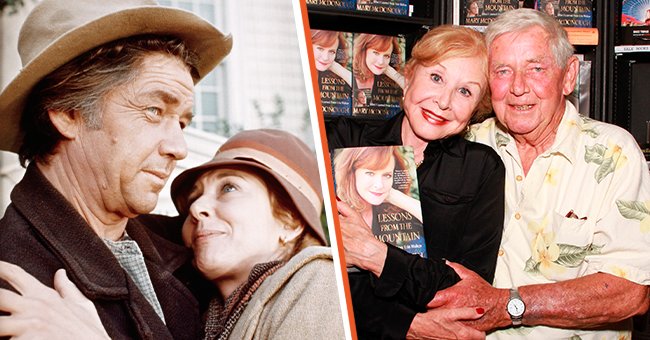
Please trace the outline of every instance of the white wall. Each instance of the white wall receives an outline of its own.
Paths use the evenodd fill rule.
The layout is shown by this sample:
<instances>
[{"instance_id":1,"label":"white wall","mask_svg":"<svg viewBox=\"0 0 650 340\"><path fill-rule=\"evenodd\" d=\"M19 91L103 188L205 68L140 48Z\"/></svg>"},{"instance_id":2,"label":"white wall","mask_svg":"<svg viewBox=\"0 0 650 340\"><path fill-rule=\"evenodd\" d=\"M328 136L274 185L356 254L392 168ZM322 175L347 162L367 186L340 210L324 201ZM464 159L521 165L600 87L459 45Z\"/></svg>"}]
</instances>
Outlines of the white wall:
<instances>
[{"instance_id":1,"label":"white wall","mask_svg":"<svg viewBox=\"0 0 650 340\"><path fill-rule=\"evenodd\" d=\"M5 9L4 13L0 14L0 55L0 88L4 88L19 71L21 67L20 59L17 50L17 44L19 29L24 19L29 11L35 4L31 1L25 1L25 7L20 9L18 13L8 15L9 10ZM6 207L9 203L9 194L14 185L23 177L24 169L19 165L17 155L9 152L0 151L0 216L3 216Z\"/></svg>"},{"instance_id":2,"label":"white wall","mask_svg":"<svg viewBox=\"0 0 650 340\"><path fill-rule=\"evenodd\" d=\"M274 107L274 95L280 95L285 104L285 113L280 127L301 136L308 144L313 145L312 131L303 126L304 116L308 110L296 29L290 0L267 0L263 1L247 0L227 0L226 28L233 34L233 50L228 59L227 68L229 91L233 122L246 128L259 128L269 123L259 120L251 102L256 99L260 102L264 111L271 111Z\"/></svg>"}]
</instances>

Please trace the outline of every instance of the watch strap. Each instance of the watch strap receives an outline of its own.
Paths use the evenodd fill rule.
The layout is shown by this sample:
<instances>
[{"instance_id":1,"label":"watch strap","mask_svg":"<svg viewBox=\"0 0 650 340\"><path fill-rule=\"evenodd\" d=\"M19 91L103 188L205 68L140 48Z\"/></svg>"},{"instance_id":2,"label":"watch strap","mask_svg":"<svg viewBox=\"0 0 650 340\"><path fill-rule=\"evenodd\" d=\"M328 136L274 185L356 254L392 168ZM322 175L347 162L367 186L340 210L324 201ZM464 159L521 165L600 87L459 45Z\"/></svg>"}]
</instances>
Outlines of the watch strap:
<instances>
[{"instance_id":1,"label":"watch strap","mask_svg":"<svg viewBox=\"0 0 650 340\"><path fill-rule=\"evenodd\" d=\"M510 295L509 302L513 300L518 300L522 302L523 304L523 300L522 300L520 295L518 292L517 288L511 288L510 291ZM513 315L508 312L512 321L513 326L518 326L522 325L523 313L521 315L517 316Z\"/></svg>"}]
</instances>

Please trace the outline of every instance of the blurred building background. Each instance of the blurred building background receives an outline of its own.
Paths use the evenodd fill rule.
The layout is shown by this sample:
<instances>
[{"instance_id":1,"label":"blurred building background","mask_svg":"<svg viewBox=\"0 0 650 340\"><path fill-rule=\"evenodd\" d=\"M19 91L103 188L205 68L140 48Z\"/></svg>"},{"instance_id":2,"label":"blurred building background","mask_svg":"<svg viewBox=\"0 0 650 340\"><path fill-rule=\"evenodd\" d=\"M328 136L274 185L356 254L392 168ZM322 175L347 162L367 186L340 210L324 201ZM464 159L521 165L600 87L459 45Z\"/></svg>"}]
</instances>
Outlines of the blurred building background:
<instances>
[{"instance_id":1,"label":"blurred building background","mask_svg":"<svg viewBox=\"0 0 650 340\"><path fill-rule=\"evenodd\" d=\"M298 135L309 145L314 145L310 122L303 74L291 0L158 0L161 4L189 10L211 22L223 32L233 34L233 50L220 66L203 80L195 89L194 122L185 131L189 152L187 158L179 162L173 176L185 169L209 160L225 138L241 130L264 127L280 128ZM0 84L2 88L17 74L21 66L17 50L17 38L22 21L38 0L0 0L0 5L6 6L0 14ZM9 194L14 185L22 178L24 170L19 164L17 155L0 151L0 216L4 215L4 211L9 202ZM176 214L169 195L170 178L166 188L162 191L156 213Z\"/></svg>"}]
</instances>

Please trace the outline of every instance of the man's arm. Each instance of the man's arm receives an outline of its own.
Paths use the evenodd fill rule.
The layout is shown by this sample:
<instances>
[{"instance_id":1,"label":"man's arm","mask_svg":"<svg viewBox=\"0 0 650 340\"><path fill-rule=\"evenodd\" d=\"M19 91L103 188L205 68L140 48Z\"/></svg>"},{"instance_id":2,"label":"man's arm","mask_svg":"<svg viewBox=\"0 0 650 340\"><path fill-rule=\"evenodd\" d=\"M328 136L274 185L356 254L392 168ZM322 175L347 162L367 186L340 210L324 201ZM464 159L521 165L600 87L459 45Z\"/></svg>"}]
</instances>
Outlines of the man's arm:
<instances>
[{"instance_id":1,"label":"man's arm","mask_svg":"<svg viewBox=\"0 0 650 340\"><path fill-rule=\"evenodd\" d=\"M530 285L518 287L519 293L527 306L521 323L530 326L541 325L560 328L583 329L593 328L620 321L645 312L649 307L648 287L606 273L595 273L583 277L555 283ZM428 306L432 308L451 308L473 306L485 307L485 316L471 324L478 329L488 331L511 325L511 321L505 307L509 298L509 289L495 289L478 275L458 264L451 264L462 279L459 283L438 293Z\"/></svg>"}]
</instances>

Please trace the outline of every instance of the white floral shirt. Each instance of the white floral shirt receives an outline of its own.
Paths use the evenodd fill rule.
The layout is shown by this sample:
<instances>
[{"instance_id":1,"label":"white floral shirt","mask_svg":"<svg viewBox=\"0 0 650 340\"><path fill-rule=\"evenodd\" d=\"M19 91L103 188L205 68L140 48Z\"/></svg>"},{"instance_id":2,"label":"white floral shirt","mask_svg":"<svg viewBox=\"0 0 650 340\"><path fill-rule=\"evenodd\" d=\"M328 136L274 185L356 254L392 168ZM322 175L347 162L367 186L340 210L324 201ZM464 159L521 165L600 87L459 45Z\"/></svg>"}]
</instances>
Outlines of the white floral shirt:
<instances>
[{"instance_id":1,"label":"white floral shirt","mask_svg":"<svg viewBox=\"0 0 650 340\"><path fill-rule=\"evenodd\" d=\"M508 288L526 285L557 282L600 272L612 274L640 284L650 285L650 174L644 157L633 137L626 131L619 127L590 119L578 114L574 106L568 103L552 147L535 159L527 175L524 174L514 139L492 118L472 127L466 138L492 146L501 157L506 167L506 195L504 232L497 262L494 286L498 288ZM631 339L630 331L591 331L560 329L540 326L512 328L490 334L490 339ZM631 329L631 321L627 321L627 329Z\"/></svg>"}]
</instances>

